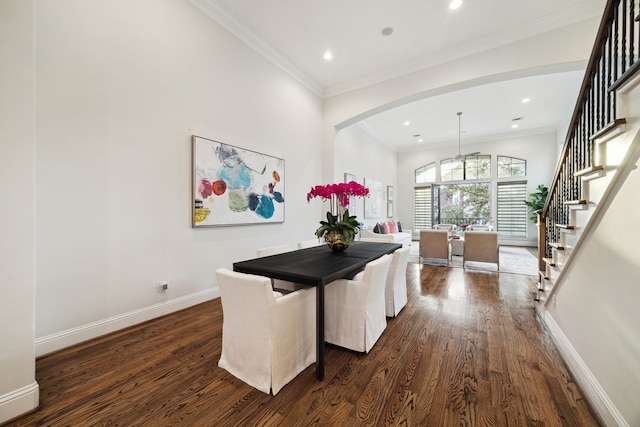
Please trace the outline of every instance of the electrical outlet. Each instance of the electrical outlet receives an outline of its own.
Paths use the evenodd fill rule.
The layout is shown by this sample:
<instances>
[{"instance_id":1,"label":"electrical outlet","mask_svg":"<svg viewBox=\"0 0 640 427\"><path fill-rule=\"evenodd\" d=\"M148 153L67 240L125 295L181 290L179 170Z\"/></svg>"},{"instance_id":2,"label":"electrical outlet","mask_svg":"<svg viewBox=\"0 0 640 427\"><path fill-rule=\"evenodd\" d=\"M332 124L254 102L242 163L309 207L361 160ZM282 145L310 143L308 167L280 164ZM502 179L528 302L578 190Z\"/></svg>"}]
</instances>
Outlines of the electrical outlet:
<instances>
[{"instance_id":1,"label":"electrical outlet","mask_svg":"<svg viewBox=\"0 0 640 427\"><path fill-rule=\"evenodd\" d=\"M168 290L168 286L169 286L167 281L162 281L159 287L160 292L166 292Z\"/></svg>"}]
</instances>

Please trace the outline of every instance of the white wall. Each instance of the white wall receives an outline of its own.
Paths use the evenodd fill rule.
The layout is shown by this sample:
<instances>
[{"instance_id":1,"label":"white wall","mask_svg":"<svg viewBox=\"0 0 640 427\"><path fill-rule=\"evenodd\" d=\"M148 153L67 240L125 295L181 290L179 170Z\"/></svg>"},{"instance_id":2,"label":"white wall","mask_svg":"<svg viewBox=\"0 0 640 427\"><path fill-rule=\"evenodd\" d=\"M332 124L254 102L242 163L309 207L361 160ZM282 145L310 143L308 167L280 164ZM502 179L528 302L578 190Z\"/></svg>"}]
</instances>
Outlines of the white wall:
<instances>
[{"instance_id":1,"label":"white wall","mask_svg":"<svg viewBox=\"0 0 640 427\"><path fill-rule=\"evenodd\" d=\"M511 156L527 160L527 174L525 178L527 182L527 194L534 192L539 184L550 186L557 159L556 144L556 136L555 132L551 132L489 141L464 145L462 152L478 152L491 155L492 165L492 173L495 177L495 164L497 155ZM414 170L435 161L437 163L442 158L447 158L457 154L457 146L453 143L451 147L426 150L407 151L398 153L398 199L403 201L398 207L398 215L409 228L413 229L413 207ZM537 228L533 222L529 222L528 238L514 243L536 246L537 242ZM492 207L495 216L495 202Z\"/></svg>"},{"instance_id":2,"label":"white wall","mask_svg":"<svg viewBox=\"0 0 640 427\"><path fill-rule=\"evenodd\" d=\"M34 152L34 79L33 18L34 2L23 0L3 0L0 4L0 198L2 205L0 212L0 332L0 408L0 423L38 406L39 387L35 379L35 351L34 347L35 329L34 300L35 291L34 226L34 187L35 175Z\"/></svg>"},{"instance_id":3,"label":"white wall","mask_svg":"<svg viewBox=\"0 0 640 427\"><path fill-rule=\"evenodd\" d=\"M334 162L334 182L343 182L345 172L355 175L357 182L364 184L364 177L382 183L383 197L381 209L382 216L378 218L364 218L364 201L361 197L356 199L356 213L358 220L367 225L373 225L377 222L391 220L387 217L386 198L387 186L396 187L397 167L396 154L394 150L378 141L356 124L338 132L336 136L336 146ZM374 199L369 197L366 202L370 202ZM393 219L397 216L394 211Z\"/></svg>"},{"instance_id":4,"label":"white wall","mask_svg":"<svg viewBox=\"0 0 640 427\"><path fill-rule=\"evenodd\" d=\"M210 20L186 0L61 1L36 3L37 89L36 197L37 281L36 305L37 349L39 354L217 296L214 272L219 267L231 268L234 261L252 258L259 247L311 238L316 227L316 209L306 204L306 191L320 181L322 100ZM285 159L285 223L202 229L191 229L191 134L209 138ZM168 293L157 292L161 280L169 281Z\"/></svg>"}]
</instances>

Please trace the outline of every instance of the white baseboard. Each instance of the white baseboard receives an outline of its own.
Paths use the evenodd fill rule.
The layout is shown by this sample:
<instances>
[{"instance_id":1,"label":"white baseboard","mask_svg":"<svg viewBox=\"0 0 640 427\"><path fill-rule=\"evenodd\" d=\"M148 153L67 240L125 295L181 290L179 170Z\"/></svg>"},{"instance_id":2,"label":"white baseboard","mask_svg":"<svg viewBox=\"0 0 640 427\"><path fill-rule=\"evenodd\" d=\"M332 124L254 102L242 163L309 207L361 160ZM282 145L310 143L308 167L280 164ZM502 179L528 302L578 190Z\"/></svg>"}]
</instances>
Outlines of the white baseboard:
<instances>
[{"instance_id":1,"label":"white baseboard","mask_svg":"<svg viewBox=\"0 0 640 427\"><path fill-rule=\"evenodd\" d=\"M27 386L26 386L0 396L0 424L20 416L37 408L39 404L39 384L35 381Z\"/></svg>"},{"instance_id":2,"label":"white baseboard","mask_svg":"<svg viewBox=\"0 0 640 427\"><path fill-rule=\"evenodd\" d=\"M583 391L592 407L605 426L612 426L629 427L629 425L609 398L587 366L573 347L553 318L548 312L545 312L544 319L546 325L550 331L562 356L572 375Z\"/></svg>"},{"instance_id":3,"label":"white baseboard","mask_svg":"<svg viewBox=\"0 0 640 427\"><path fill-rule=\"evenodd\" d=\"M220 296L218 287L199 292L115 316L43 337L36 338L35 344L36 358L58 350L134 325L216 298Z\"/></svg>"}]
</instances>

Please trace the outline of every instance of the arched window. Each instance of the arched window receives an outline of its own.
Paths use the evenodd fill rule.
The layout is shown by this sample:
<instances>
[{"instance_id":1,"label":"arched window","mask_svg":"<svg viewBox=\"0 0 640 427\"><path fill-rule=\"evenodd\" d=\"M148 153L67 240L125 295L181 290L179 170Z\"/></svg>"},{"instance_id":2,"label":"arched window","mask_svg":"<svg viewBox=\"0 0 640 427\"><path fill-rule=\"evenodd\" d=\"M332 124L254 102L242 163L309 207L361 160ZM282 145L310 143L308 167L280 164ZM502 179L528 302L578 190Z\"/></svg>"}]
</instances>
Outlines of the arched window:
<instances>
[{"instance_id":1,"label":"arched window","mask_svg":"<svg viewBox=\"0 0 640 427\"><path fill-rule=\"evenodd\" d=\"M421 167L415 170L415 183L427 183L436 181L436 166L435 162Z\"/></svg>"},{"instance_id":2,"label":"arched window","mask_svg":"<svg viewBox=\"0 0 640 427\"><path fill-rule=\"evenodd\" d=\"M498 178L503 178L521 176L526 176L526 160L513 157L497 155L497 173Z\"/></svg>"}]
</instances>

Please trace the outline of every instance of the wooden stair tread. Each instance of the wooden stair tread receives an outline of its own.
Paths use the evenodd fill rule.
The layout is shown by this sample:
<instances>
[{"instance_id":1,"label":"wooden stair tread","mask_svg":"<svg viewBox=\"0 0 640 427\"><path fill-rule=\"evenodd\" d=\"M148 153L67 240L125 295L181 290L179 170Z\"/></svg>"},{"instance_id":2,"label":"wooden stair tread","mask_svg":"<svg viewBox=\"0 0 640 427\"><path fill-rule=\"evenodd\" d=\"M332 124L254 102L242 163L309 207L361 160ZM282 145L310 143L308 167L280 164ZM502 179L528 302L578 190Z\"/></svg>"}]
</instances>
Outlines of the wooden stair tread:
<instances>
[{"instance_id":1,"label":"wooden stair tread","mask_svg":"<svg viewBox=\"0 0 640 427\"><path fill-rule=\"evenodd\" d=\"M551 266L555 266L556 265L553 259L551 258L543 258L543 261L549 265Z\"/></svg>"},{"instance_id":2,"label":"wooden stair tread","mask_svg":"<svg viewBox=\"0 0 640 427\"><path fill-rule=\"evenodd\" d=\"M583 199L579 200L569 200L564 202L565 205L584 205L588 204L588 201L586 200Z\"/></svg>"},{"instance_id":3,"label":"wooden stair tread","mask_svg":"<svg viewBox=\"0 0 640 427\"><path fill-rule=\"evenodd\" d=\"M549 246L558 250L564 250L565 248L561 243L557 242L549 242L548 244Z\"/></svg>"},{"instance_id":4,"label":"wooden stair tread","mask_svg":"<svg viewBox=\"0 0 640 427\"><path fill-rule=\"evenodd\" d=\"M626 118L618 118L609 123L605 126L599 131L593 134L589 139L591 140L595 140L612 131L622 125L626 123Z\"/></svg>"},{"instance_id":5,"label":"wooden stair tread","mask_svg":"<svg viewBox=\"0 0 640 427\"><path fill-rule=\"evenodd\" d=\"M556 227L563 229L571 230L575 229L575 227L574 225L564 224L555 224Z\"/></svg>"},{"instance_id":6,"label":"wooden stair tread","mask_svg":"<svg viewBox=\"0 0 640 427\"><path fill-rule=\"evenodd\" d=\"M540 277L545 280L548 280L549 279L547 275L546 276L546 271L539 271L539 277Z\"/></svg>"},{"instance_id":7,"label":"wooden stair tread","mask_svg":"<svg viewBox=\"0 0 640 427\"><path fill-rule=\"evenodd\" d=\"M593 173L602 171L604 170L604 166L599 165L601 166L592 166L578 171L574 173L574 177L579 177Z\"/></svg>"}]
</instances>

